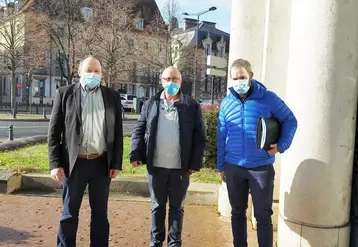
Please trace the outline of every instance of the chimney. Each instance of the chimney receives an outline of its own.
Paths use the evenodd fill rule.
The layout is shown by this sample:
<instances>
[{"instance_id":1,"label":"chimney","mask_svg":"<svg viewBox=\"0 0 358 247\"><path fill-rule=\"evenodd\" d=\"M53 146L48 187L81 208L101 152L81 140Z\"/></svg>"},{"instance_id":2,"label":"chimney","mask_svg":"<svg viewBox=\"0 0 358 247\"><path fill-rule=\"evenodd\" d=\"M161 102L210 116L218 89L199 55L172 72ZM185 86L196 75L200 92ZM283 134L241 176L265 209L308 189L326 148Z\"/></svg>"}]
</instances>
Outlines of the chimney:
<instances>
[{"instance_id":1,"label":"chimney","mask_svg":"<svg viewBox=\"0 0 358 247\"><path fill-rule=\"evenodd\" d=\"M203 24L211 27L216 28L216 23L213 22L203 21Z\"/></svg>"},{"instance_id":2,"label":"chimney","mask_svg":"<svg viewBox=\"0 0 358 247\"><path fill-rule=\"evenodd\" d=\"M189 29L193 27L196 27L197 23L197 20L195 19L188 18L184 18L184 31Z\"/></svg>"}]
</instances>

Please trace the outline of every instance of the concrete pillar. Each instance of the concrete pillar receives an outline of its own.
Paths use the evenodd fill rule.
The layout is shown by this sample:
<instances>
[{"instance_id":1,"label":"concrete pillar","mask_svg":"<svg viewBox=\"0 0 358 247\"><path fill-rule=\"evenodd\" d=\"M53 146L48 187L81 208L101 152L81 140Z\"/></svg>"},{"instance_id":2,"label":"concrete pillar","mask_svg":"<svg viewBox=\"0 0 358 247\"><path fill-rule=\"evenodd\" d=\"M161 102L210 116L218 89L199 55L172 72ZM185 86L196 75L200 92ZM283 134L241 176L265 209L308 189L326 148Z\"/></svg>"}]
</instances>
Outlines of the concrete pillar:
<instances>
[{"instance_id":1,"label":"concrete pillar","mask_svg":"<svg viewBox=\"0 0 358 247\"><path fill-rule=\"evenodd\" d=\"M239 58L243 58L251 62L256 78L261 80L261 73L263 69L264 60L265 52L264 54L265 38L265 28L266 22L265 18L266 8L266 4L270 0L251 1L253 0L243 0L237 1L233 0L232 3L233 14L231 16L230 48L229 59L229 68L233 61ZM231 87L229 79L228 87Z\"/></svg>"},{"instance_id":2,"label":"concrete pillar","mask_svg":"<svg viewBox=\"0 0 358 247\"><path fill-rule=\"evenodd\" d=\"M267 86L269 90L275 92L281 99L285 100L288 58L289 46L289 38L291 14L291 10L292 0L270 0L270 5L268 14L269 16L268 34L267 41L267 54L265 74L263 83ZM281 156L276 154L275 170L276 174L275 178L274 197L274 201L279 201L280 179L280 172Z\"/></svg>"},{"instance_id":3,"label":"concrete pillar","mask_svg":"<svg viewBox=\"0 0 358 247\"><path fill-rule=\"evenodd\" d=\"M358 55L358 1L354 0L293 0L292 5L290 45L287 84L286 101L295 114L298 120L298 129L291 148L282 158L280 200L280 213L278 231L278 246L286 247L348 246L349 236L349 216L351 185L352 163L354 144L357 97Z\"/></svg>"}]
</instances>

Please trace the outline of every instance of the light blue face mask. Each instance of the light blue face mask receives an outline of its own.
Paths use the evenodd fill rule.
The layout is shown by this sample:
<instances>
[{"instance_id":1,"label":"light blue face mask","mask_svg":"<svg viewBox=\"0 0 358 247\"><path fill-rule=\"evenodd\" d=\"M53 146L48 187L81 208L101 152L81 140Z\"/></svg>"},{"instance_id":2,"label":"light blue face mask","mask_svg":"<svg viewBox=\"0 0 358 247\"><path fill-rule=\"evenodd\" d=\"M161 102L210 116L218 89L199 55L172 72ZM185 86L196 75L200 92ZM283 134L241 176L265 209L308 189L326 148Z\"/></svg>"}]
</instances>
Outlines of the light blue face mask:
<instances>
[{"instance_id":1,"label":"light blue face mask","mask_svg":"<svg viewBox=\"0 0 358 247\"><path fill-rule=\"evenodd\" d=\"M101 76L98 75L94 73L84 73L84 76L82 78L83 81L86 88L93 89L99 85L101 80Z\"/></svg>"},{"instance_id":2,"label":"light blue face mask","mask_svg":"<svg viewBox=\"0 0 358 247\"><path fill-rule=\"evenodd\" d=\"M249 91L250 87L249 79L243 79L239 80L234 80L233 83L233 88L238 94L243 95L244 95Z\"/></svg>"},{"instance_id":3,"label":"light blue face mask","mask_svg":"<svg viewBox=\"0 0 358 247\"><path fill-rule=\"evenodd\" d=\"M180 88L178 84L179 83L172 82L168 82L166 83L162 83L165 93L170 96L176 96L174 95L178 94Z\"/></svg>"}]
</instances>

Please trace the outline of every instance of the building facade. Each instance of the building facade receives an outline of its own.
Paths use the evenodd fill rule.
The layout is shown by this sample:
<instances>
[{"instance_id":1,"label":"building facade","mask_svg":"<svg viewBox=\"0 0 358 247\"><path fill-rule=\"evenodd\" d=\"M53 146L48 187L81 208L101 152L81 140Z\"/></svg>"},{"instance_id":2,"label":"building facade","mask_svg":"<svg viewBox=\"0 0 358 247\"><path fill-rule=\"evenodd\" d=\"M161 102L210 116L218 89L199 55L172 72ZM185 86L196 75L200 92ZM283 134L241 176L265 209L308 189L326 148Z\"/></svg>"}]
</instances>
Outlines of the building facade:
<instances>
[{"instance_id":1,"label":"building facade","mask_svg":"<svg viewBox=\"0 0 358 247\"><path fill-rule=\"evenodd\" d=\"M227 77L224 78L213 78L207 75L207 56L212 55L225 58L227 61L229 57L229 47L230 35L222 30L216 28L216 23L204 21L200 22L197 28L197 20L189 18L185 18L183 28L176 27L176 35L173 43L175 56L180 56L177 60L177 67L183 67L183 60L188 60L192 62L188 64L188 67L197 68L196 73L195 73L195 69L189 69L183 72L183 77L184 87L187 93L193 95L194 87L196 92L196 98L201 99L210 99L212 89L214 92L214 96L216 99L220 99L224 97L226 93L227 83ZM197 56L196 60L197 62L195 67L195 57L191 56L185 56L180 59L181 54L177 54L177 51L182 54L188 52ZM195 74L196 74L196 83L195 88L193 83ZM214 88L212 88L212 80L214 79ZM185 49L189 49L189 51L184 52ZM197 50L193 49L197 46Z\"/></svg>"}]
</instances>

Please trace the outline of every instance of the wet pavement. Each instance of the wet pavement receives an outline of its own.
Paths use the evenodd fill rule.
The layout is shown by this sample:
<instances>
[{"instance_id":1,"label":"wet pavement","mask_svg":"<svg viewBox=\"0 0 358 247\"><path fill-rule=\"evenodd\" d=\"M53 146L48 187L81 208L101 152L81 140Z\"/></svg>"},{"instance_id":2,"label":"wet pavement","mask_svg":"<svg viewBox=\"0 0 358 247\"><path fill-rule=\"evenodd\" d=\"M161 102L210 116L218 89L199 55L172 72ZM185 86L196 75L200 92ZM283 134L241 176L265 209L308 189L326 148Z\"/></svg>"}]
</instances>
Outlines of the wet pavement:
<instances>
[{"instance_id":1,"label":"wet pavement","mask_svg":"<svg viewBox=\"0 0 358 247\"><path fill-rule=\"evenodd\" d=\"M12 247L19 246L34 247L40 246L51 247L56 246L56 234L58 227L58 222L62 207L60 198L52 197L29 196L19 195L0 195L0 246ZM125 201L117 199L111 199L109 203L109 217L111 226L110 237L110 246L125 246L134 247L149 246L149 236L150 220L149 216L150 204L146 202L137 202ZM186 205L183 234L183 246L192 247L221 247L232 246L232 239L229 222L220 221L215 207L191 205ZM77 235L78 247L89 247L89 241L90 209L89 207L88 198L84 198L82 205L80 216L79 230ZM249 229L249 247L257 246L256 241L256 232Z\"/></svg>"}]
</instances>

